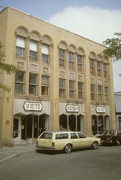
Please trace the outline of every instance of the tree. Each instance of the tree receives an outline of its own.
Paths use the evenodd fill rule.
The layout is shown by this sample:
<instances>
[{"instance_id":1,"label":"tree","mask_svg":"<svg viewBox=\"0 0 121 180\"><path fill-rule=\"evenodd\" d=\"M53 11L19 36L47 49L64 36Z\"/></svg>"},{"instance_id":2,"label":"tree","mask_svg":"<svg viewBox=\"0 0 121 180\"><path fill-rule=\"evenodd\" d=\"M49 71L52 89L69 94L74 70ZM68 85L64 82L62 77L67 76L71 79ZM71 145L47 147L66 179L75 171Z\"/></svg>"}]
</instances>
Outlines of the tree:
<instances>
[{"instance_id":1,"label":"tree","mask_svg":"<svg viewBox=\"0 0 121 180\"><path fill-rule=\"evenodd\" d=\"M4 53L2 44L0 41L0 73L3 73L1 72L6 71L8 75L9 74L14 73L16 71L16 67L13 65L5 63L5 53ZM0 82L0 88L1 88L9 92L10 90L10 88Z\"/></svg>"},{"instance_id":2,"label":"tree","mask_svg":"<svg viewBox=\"0 0 121 180\"><path fill-rule=\"evenodd\" d=\"M114 37L115 38L107 39L102 43L107 47L103 52L105 57L108 57L106 58L110 57L114 60L118 60L121 59L121 33L116 33L115 32Z\"/></svg>"}]
</instances>

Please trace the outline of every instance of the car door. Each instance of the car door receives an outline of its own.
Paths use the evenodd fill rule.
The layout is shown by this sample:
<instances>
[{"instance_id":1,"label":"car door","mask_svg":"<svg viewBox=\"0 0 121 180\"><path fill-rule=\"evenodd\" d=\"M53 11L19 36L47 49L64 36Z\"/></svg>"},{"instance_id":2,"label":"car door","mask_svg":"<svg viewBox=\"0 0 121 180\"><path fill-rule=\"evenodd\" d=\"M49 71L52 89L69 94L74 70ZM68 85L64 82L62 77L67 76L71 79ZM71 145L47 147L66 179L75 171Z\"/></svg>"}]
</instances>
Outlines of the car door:
<instances>
[{"instance_id":1,"label":"car door","mask_svg":"<svg viewBox=\"0 0 121 180\"><path fill-rule=\"evenodd\" d=\"M91 139L85 136L83 133L79 132L78 135L80 140L78 141L80 141L79 146L80 144L80 148L86 147L90 147L92 143Z\"/></svg>"},{"instance_id":2,"label":"car door","mask_svg":"<svg viewBox=\"0 0 121 180\"><path fill-rule=\"evenodd\" d=\"M72 132L70 134L70 138L72 145L73 143L73 148L76 149L80 147L80 139L77 134L78 133Z\"/></svg>"}]
</instances>

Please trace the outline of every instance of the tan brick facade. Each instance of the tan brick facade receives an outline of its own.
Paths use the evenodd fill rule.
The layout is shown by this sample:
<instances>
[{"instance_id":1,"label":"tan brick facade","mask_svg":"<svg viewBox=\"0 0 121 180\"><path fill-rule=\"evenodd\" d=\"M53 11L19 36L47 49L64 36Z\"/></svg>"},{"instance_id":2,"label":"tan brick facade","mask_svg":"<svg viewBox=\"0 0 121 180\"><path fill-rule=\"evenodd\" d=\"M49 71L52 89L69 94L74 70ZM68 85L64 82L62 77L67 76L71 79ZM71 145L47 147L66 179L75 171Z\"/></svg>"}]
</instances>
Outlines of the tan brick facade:
<instances>
[{"instance_id":1,"label":"tan brick facade","mask_svg":"<svg viewBox=\"0 0 121 180\"><path fill-rule=\"evenodd\" d=\"M20 69L16 73L16 75L10 75L2 74L0 80L11 88L11 92L9 93L0 90L0 136L1 144L7 144L20 143L31 140L37 137L41 128L46 128L46 130L57 130L61 129L82 131L88 135L100 133L108 129L115 129L115 114L113 86L112 67L111 61L104 59L101 54L104 48L104 46L70 32L47 23L41 20L11 8L5 8L0 14L0 41L3 43L6 56L6 63L14 64Z\"/></svg>"}]
</instances>

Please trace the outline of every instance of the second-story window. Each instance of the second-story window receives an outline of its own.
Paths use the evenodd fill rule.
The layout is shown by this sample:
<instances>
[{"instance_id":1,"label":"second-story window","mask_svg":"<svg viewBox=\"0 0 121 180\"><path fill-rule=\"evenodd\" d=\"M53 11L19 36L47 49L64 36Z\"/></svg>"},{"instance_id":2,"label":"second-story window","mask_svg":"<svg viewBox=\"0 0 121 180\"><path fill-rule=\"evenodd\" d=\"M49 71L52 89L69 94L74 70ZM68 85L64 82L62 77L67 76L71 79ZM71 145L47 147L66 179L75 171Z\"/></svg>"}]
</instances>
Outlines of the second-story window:
<instances>
[{"instance_id":1,"label":"second-story window","mask_svg":"<svg viewBox=\"0 0 121 180\"><path fill-rule=\"evenodd\" d=\"M49 95L49 76L43 75L42 74L42 79L41 92L42 95L47 95L45 96Z\"/></svg>"},{"instance_id":2,"label":"second-story window","mask_svg":"<svg viewBox=\"0 0 121 180\"><path fill-rule=\"evenodd\" d=\"M108 103L108 94L109 88L108 87L104 87L104 91L105 99L105 103Z\"/></svg>"},{"instance_id":3,"label":"second-story window","mask_svg":"<svg viewBox=\"0 0 121 180\"><path fill-rule=\"evenodd\" d=\"M66 89L65 84L65 79L61 79L60 77L59 82L59 97L64 98L65 98L65 93Z\"/></svg>"},{"instance_id":4,"label":"second-story window","mask_svg":"<svg viewBox=\"0 0 121 180\"><path fill-rule=\"evenodd\" d=\"M83 82L78 82L78 99L83 99Z\"/></svg>"},{"instance_id":5,"label":"second-story window","mask_svg":"<svg viewBox=\"0 0 121 180\"><path fill-rule=\"evenodd\" d=\"M98 101L101 102L102 102L102 86L100 85L98 85Z\"/></svg>"},{"instance_id":6,"label":"second-story window","mask_svg":"<svg viewBox=\"0 0 121 180\"><path fill-rule=\"evenodd\" d=\"M37 93L37 75L32 73L30 73L29 76L29 94L36 95Z\"/></svg>"},{"instance_id":7,"label":"second-story window","mask_svg":"<svg viewBox=\"0 0 121 180\"><path fill-rule=\"evenodd\" d=\"M82 64L83 62L82 61L83 57L81 55L77 55L77 70L81 72L82 72Z\"/></svg>"},{"instance_id":8,"label":"second-story window","mask_svg":"<svg viewBox=\"0 0 121 180\"><path fill-rule=\"evenodd\" d=\"M37 58L37 46L38 46L36 41L32 40L30 40L29 53L29 59L31 60L35 60L36 62Z\"/></svg>"},{"instance_id":9,"label":"second-story window","mask_svg":"<svg viewBox=\"0 0 121 180\"><path fill-rule=\"evenodd\" d=\"M16 39L16 57L20 58L24 58L25 56L25 38L21 37L18 36Z\"/></svg>"},{"instance_id":10,"label":"second-story window","mask_svg":"<svg viewBox=\"0 0 121 180\"><path fill-rule=\"evenodd\" d=\"M59 67L65 67L65 50L61 49L59 49Z\"/></svg>"},{"instance_id":11,"label":"second-story window","mask_svg":"<svg viewBox=\"0 0 121 180\"><path fill-rule=\"evenodd\" d=\"M74 98L75 85L74 83L76 83L74 81L70 80L69 81L69 98Z\"/></svg>"},{"instance_id":12,"label":"second-story window","mask_svg":"<svg viewBox=\"0 0 121 180\"><path fill-rule=\"evenodd\" d=\"M68 54L68 60L69 66L69 70L74 70L75 69L74 64L74 53L70 52Z\"/></svg>"},{"instance_id":13,"label":"second-story window","mask_svg":"<svg viewBox=\"0 0 121 180\"><path fill-rule=\"evenodd\" d=\"M91 100L94 101L95 99L95 84L91 84L90 87L91 96Z\"/></svg>"},{"instance_id":14,"label":"second-story window","mask_svg":"<svg viewBox=\"0 0 121 180\"><path fill-rule=\"evenodd\" d=\"M17 71L15 74L15 93L18 94L23 94L24 92L24 72L22 71Z\"/></svg>"},{"instance_id":15,"label":"second-story window","mask_svg":"<svg viewBox=\"0 0 121 180\"><path fill-rule=\"evenodd\" d=\"M49 64L49 46L45 44L42 44L42 62L48 64Z\"/></svg>"}]
</instances>

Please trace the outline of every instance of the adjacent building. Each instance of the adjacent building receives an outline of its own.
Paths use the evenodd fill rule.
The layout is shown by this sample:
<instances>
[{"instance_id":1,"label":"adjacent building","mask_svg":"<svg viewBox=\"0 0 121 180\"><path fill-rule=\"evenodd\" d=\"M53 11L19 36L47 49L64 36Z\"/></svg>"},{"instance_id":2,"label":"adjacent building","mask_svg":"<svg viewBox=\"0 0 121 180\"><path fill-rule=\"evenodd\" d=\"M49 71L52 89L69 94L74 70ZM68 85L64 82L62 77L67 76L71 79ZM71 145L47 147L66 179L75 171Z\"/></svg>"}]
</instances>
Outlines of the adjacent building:
<instances>
[{"instance_id":1,"label":"adjacent building","mask_svg":"<svg viewBox=\"0 0 121 180\"><path fill-rule=\"evenodd\" d=\"M121 131L121 92L116 92L115 95L115 104L116 108L115 106L116 110L115 109L116 112L116 126L117 130Z\"/></svg>"},{"instance_id":2,"label":"adjacent building","mask_svg":"<svg viewBox=\"0 0 121 180\"><path fill-rule=\"evenodd\" d=\"M16 65L18 69L15 74L9 75L4 72L0 75L0 81L3 83L8 85L11 89L10 93L0 90L0 139L2 145L11 145L14 143L23 143L27 141L31 142L36 138L42 130L74 130L83 131L85 134L90 135L104 132L106 130L116 128L115 117L114 92L113 88L112 65L111 60L107 59L102 56L102 51L106 48L102 45L85 38L73 33L50 24L32 16L9 7L7 7L0 12L0 40L4 46L4 50L6 55L6 63L8 63Z\"/></svg>"}]
</instances>

